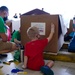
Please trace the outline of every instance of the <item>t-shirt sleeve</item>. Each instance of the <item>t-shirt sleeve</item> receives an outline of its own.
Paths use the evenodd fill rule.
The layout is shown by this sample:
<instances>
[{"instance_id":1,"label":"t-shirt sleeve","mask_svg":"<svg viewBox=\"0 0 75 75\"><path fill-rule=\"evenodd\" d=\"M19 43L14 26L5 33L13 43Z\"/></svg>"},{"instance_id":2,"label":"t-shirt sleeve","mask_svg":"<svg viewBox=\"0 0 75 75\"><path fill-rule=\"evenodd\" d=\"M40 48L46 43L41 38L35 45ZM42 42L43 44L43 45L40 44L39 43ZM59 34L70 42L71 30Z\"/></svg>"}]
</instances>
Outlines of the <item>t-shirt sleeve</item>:
<instances>
[{"instance_id":1,"label":"t-shirt sleeve","mask_svg":"<svg viewBox=\"0 0 75 75\"><path fill-rule=\"evenodd\" d=\"M0 33L5 33L6 31L3 19L0 17Z\"/></svg>"},{"instance_id":2,"label":"t-shirt sleeve","mask_svg":"<svg viewBox=\"0 0 75 75\"><path fill-rule=\"evenodd\" d=\"M44 49L46 47L48 43L48 39L46 38L47 39L42 39L41 42L42 45L41 45Z\"/></svg>"}]
</instances>

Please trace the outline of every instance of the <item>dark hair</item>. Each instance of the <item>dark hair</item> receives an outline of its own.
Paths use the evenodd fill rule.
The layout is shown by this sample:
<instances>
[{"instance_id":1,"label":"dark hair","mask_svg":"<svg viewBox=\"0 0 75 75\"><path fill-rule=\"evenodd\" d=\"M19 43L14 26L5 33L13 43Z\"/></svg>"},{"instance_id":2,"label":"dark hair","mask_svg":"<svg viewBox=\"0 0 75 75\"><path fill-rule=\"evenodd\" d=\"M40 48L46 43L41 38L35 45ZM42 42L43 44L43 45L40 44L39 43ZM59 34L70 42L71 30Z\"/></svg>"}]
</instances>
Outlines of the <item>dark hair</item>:
<instances>
[{"instance_id":1,"label":"dark hair","mask_svg":"<svg viewBox=\"0 0 75 75\"><path fill-rule=\"evenodd\" d=\"M7 19L8 21L8 17L4 17L3 19L5 23Z\"/></svg>"},{"instance_id":2,"label":"dark hair","mask_svg":"<svg viewBox=\"0 0 75 75\"><path fill-rule=\"evenodd\" d=\"M1 6L0 9L1 12L6 11L8 12L8 8L5 6Z\"/></svg>"}]
</instances>

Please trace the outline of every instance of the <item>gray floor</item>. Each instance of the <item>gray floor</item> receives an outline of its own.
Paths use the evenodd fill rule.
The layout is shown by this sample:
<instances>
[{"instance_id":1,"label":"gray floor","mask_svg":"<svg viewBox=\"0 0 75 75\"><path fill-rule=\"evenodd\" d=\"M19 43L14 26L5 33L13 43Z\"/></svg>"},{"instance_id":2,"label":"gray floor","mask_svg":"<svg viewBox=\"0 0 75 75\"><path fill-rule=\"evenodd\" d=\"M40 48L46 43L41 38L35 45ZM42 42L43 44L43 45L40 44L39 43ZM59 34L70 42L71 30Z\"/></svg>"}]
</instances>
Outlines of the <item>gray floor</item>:
<instances>
[{"instance_id":1,"label":"gray floor","mask_svg":"<svg viewBox=\"0 0 75 75\"><path fill-rule=\"evenodd\" d=\"M66 62L56 61L55 62L55 63L53 67L52 68L53 72L54 70L54 75L75 75L75 63ZM44 75L39 71L34 71L26 69L23 71L27 73L25 74L12 74L11 71L11 70L15 68L18 68L23 69L21 67L21 63L15 64L17 63L12 62L10 65L4 64L0 64L1 65L3 65L3 68L0 69L0 75L8 75L6 74L12 75ZM12 57L9 57L13 55L9 54L9 55L6 60L5 58L4 60L8 61L12 59ZM44 61L47 62L49 60Z\"/></svg>"},{"instance_id":2,"label":"gray floor","mask_svg":"<svg viewBox=\"0 0 75 75\"><path fill-rule=\"evenodd\" d=\"M55 61L55 63L53 67L52 68L53 72L54 70L54 75L75 75L75 63L63 62L59 61ZM33 71L25 69L27 70L24 71L30 73L26 75L43 75L43 74L39 72L41 71ZM48 60L45 60L46 63ZM17 65L20 66L21 66L21 64ZM17 67L20 68L22 67Z\"/></svg>"}]
</instances>

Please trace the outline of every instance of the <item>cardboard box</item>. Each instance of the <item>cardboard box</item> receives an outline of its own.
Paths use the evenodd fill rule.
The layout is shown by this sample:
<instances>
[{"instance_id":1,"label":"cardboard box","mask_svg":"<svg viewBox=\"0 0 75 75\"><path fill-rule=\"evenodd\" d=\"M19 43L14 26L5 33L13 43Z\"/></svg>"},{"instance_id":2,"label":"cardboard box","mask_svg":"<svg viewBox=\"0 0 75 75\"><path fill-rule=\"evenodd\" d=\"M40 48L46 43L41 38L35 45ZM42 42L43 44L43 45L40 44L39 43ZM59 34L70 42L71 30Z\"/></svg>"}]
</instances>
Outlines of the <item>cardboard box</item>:
<instances>
[{"instance_id":1,"label":"cardboard box","mask_svg":"<svg viewBox=\"0 0 75 75\"><path fill-rule=\"evenodd\" d=\"M31 41L30 40L27 35L27 29L31 26L36 25L40 25L40 27L45 28L45 32L41 35L41 40L42 38L46 38L49 36L51 24L52 23L56 24L55 25L55 31L54 35L52 39L47 46L44 51L46 52L53 53L54 53L54 54L58 52L62 46L64 42L64 35L66 34L67 30L67 28L65 27L63 19L61 15L54 15L45 14L41 15L22 15L21 18L21 41L24 46L27 42Z\"/></svg>"},{"instance_id":2,"label":"cardboard box","mask_svg":"<svg viewBox=\"0 0 75 75\"><path fill-rule=\"evenodd\" d=\"M31 23L45 23L45 35L41 35L41 38L47 38L49 35L50 31L50 27L51 23L54 23L55 25L55 31L54 35L52 39L47 46L44 51L46 52L57 53L58 51L58 33L59 35L58 31L59 25L58 27L59 23L59 16L57 15L26 15L28 16L25 15L21 16L21 41L24 46L26 42L27 44L27 42L31 40L28 38L26 31L27 33L27 29L31 26Z\"/></svg>"}]
</instances>

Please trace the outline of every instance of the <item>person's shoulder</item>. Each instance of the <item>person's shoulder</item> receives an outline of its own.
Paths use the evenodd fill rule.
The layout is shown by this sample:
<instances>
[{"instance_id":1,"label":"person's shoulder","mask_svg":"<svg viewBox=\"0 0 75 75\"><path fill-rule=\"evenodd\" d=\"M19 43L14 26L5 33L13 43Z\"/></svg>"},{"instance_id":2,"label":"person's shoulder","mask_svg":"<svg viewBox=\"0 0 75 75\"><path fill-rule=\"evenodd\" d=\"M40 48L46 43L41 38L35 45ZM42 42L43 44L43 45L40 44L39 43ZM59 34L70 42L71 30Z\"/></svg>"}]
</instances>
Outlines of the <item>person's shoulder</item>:
<instances>
[{"instance_id":1,"label":"person's shoulder","mask_svg":"<svg viewBox=\"0 0 75 75\"><path fill-rule=\"evenodd\" d=\"M30 42L27 42L23 45L26 47L30 45Z\"/></svg>"},{"instance_id":2,"label":"person's shoulder","mask_svg":"<svg viewBox=\"0 0 75 75\"><path fill-rule=\"evenodd\" d=\"M0 26L4 26L4 21L2 17L0 15L0 23L1 25Z\"/></svg>"},{"instance_id":3,"label":"person's shoulder","mask_svg":"<svg viewBox=\"0 0 75 75\"><path fill-rule=\"evenodd\" d=\"M46 38L44 38L42 39L37 40L40 41L49 40Z\"/></svg>"},{"instance_id":4,"label":"person's shoulder","mask_svg":"<svg viewBox=\"0 0 75 75\"><path fill-rule=\"evenodd\" d=\"M2 23L3 25L4 21L3 18L0 16L0 23Z\"/></svg>"},{"instance_id":5,"label":"person's shoulder","mask_svg":"<svg viewBox=\"0 0 75 75\"><path fill-rule=\"evenodd\" d=\"M44 44L42 43L46 43L47 42L48 44L48 39L46 38L44 38L40 40L37 42Z\"/></svg>"},{"instance_id":6,"label":"person's shoulder","mask_svg":"<svg viewBox=\"0 0 75 75\"><path fill-rule=\"evenodd\" d=\"M0 15L0 20L2 20L3 19Z\"/></svg>"}]
</instances>

